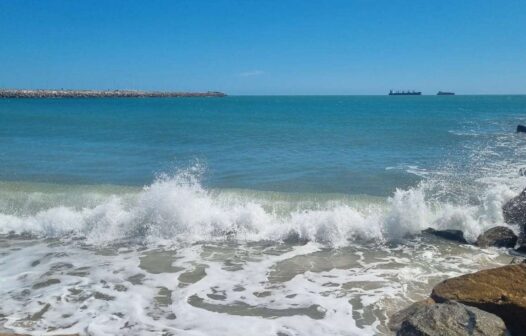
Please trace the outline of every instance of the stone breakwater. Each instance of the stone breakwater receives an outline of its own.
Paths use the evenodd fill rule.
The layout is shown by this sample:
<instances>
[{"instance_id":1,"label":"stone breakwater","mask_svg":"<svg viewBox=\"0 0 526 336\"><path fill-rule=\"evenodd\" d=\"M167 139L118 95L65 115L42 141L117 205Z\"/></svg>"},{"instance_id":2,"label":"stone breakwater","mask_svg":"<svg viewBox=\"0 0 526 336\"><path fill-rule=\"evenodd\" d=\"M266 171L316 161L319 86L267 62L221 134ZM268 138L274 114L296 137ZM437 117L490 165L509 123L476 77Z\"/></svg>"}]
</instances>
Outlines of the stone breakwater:
<instances>
[{"instance_id":1,"label":"stone breakwater","mask_svg":"<svg viewBox=\"0 0 526 336\"><path fill-rule=\"evenodd\" d=\"M107 98L165 98L178 97L223 97L227 95L223 93L215 91L201 92L172 92L150 91L126 90L44 90L0 90L0 98Z\"/></svg>"}]
</instances>

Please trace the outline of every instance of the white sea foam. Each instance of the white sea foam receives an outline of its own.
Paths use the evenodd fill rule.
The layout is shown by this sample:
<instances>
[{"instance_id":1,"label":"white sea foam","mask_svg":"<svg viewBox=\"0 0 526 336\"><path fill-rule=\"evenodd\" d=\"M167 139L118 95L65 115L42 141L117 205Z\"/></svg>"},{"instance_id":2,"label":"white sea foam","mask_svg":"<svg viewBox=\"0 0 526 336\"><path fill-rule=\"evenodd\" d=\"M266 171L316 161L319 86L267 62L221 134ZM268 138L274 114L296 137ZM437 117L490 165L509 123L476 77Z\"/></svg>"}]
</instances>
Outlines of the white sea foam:
<instances>
[{"instance_id":1,"label":"white sea foam","mask_svg":"<svg viewBox=\"0 0 526 336\"><path fill-rule=\"evenodd\" d=\"M5 317L4 326L17 332L38 335L51 331L62 334L117 335L157 335L161 332L172 335L356 335L385 335L387 316L413 300L427 296L433 283L447 277L508 262L510 258L495 250L482 250L466 245L449 244L445 249L438 240L433 243L416 241L401 245L363 244L328 250L324 245L311 242L304 245L202 243L184 247L145 250L132 247L91 249L73 244L49 244L43 241L14 240L5 245L0 264L10 266L0 268L0 297L2 304L0 311Z\"/></svg>"},{"instance_id":2,"label":"white sea foam","mask_svg":"<svg viewBox=\"0 0 526 336\"><path fill-rule=\"evenodd\" d=\"M151 243L183 241L188 242L232 238L244 241L270 240L277 241L294 238L319 242L335 246L345 245L348 240L387 240L400 238L407 234L413 234L427 227L444 229L451 228L463 230L468 240L474 240L483 230L496 225L504 225L501 212L501 205L515 194L513 188L504 184L487 185L487 189L476 195L476 203L458 203L441 199L444 181L430 180L424 181L417 187L406 190L398 190L390 197L383 201L371 198L349 198L333 195L322 199L315 195L268 194L253 192L206 190L195 175L184 171L171 177L163 176L142 190L92 195L97 192L92 190L79 196L79 188L69 192L75 195L75 202L67 204L67 189L57 194L57 203L50 202L51 194L33 191L19 192L16 200L10 202L12 211L3 206L0 213L0 233L29 233L43 237L61 237L65 235L83 237L91 244L103 244L117 240L138 240ZM45 195L48 206L43 206L39 200L39 195Z\"/></svg>"}]
</instances>

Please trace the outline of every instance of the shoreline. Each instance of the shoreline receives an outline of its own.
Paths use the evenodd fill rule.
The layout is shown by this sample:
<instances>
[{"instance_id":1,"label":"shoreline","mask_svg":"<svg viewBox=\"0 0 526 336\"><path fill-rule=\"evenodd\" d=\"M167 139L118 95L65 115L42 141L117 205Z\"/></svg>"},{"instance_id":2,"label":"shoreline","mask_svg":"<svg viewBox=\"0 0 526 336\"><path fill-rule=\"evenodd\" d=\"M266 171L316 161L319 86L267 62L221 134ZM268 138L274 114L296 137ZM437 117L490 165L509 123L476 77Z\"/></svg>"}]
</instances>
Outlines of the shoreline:
<instances>
[{"instance_id":1,"label":"shoreline","mask_svg":"<svg viewBox=\"0 0 526 336\"><path fill-rule=\"evenodd\" d=\"M435 285L429 297L421 301L416 302L390 316L388 326L397 336L453 334L458 335L472 335L474 330L478 330L477 335L497 335L501 336L522 335L526 327L523 317L526 313L526 260L524 256L525 247L526 211L526 188L521 193L507 202L502 207L503 216L506 223L518 226L519 232L518 236L508 226L494 226L480 235L475 244L481 248L491 247L508 250L508 254L513 257L509 265L481 270L476 272L448 278ZM468 244L460 230L440 230L428 229L421 232L462 244Z\"/></svg>"},{"instance_id":2,"label":"shoreline","mask_svg":"<svg viewBox=\"0 0 526 336\"><path fill-rule=\"evenodd\" d=\"M0 99L3 98L163 98L186 97L224 97L227 95L219 91L196 92L183 92L161 91L120 90L37 90L8 89L0 90Z\"/></svg>"}]
</instances>

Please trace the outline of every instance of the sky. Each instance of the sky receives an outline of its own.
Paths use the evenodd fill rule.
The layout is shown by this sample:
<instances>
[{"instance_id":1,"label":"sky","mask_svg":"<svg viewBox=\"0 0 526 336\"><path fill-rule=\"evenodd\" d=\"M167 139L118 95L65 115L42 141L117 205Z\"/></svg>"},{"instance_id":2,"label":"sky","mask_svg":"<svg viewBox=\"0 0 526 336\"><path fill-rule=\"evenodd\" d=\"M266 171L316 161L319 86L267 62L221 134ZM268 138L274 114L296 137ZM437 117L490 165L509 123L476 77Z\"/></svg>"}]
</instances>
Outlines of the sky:
<instances>
[{"instance_id":1,"label":"sky","mask_svg":"<svg viewBox=\"0 0 526 336\"><path fill-rule=\"evenodd\" d=\"M443 0L437 1L383 0L334 0L318 1L274 0L144 1L0 0L0 88L131 89L155 90L196 91L218 90L233 95L385 94L390 89L415 89L431 95L440 90L469 94L526 94L526 0Z\"/></svg>"}]
</instances>

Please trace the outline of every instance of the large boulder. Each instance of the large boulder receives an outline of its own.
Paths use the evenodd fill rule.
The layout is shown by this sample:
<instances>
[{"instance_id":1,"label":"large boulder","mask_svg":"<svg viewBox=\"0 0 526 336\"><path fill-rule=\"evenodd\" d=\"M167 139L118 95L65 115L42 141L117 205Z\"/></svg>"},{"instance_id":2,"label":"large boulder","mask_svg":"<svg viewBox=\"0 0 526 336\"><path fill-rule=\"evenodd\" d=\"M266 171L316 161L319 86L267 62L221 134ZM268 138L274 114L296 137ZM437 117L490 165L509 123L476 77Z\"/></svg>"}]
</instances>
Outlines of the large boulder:
<instances>
[{"instance_id":1,"label":"large boulder","mask_svg":"<svg viewBox=\"0 0 526 336\"><path fill-rule=\"evenodd\" d=\"M502 208L505 222L509 224L514 224L519 225L522 229L526 224L526 189L524 189L519 195L511 199L511 200L504 204Z\"/></svg>"},{"instance_id":2,"label":"large boulder","mask_svg":"<svg viewBox=\"0 0 526 336\"><path fill-rule=\"evenodd\" d=\"M504 322L497 316L474 307L465 306L457 302L448 302L440 304L423 304L418 306L401 324L396 334L398 336L464 336L468 335L477 336L501 336L506 335L507 331Z\"/></svg>"},{"instance_id":3,"label":"large boulder","mask_svg":"<svg viewBox=\"0 0 526 336\"><path fill-rule=\"evenodd\" d=\"M450 240L462 243L467 243L466 239L465 239L462 231L460 230L447 229L445 230L437 230L432 228L428 228L422 231L424 233L433 235L439 237L443 239Z\"/></svg>"},{"instance_id":4,"label":"large boulder","mask_svg":"<svg viewBox=\"0 0 526 336\"><path fill-rule=\"evenodd\" d=\"M509 201L503 205L502 209L505 222L509 224L515 224L520 227L520 231L518 239L518 246L517 250L521 251L526 253L526 188L520 194Z\"/></svg>"},{"instance_id":5,"label":"large boulder","mask_svg":"<svg viewBox=\"0 0 526 336\"><path fill-rule=\"evenodd\" d=\"M522 257L515 256L515 258L514 256L510 262L510 264L517 264L526 263L526 259Z\"/></svg>"},{"instance_id":6,"label":"large boulder","mask_svg":"<svg viewBox=\"0 0 526 336\"><path fill-rule=\"evenodd\" d=\"M526 328L526 264L521 264L509 265L497 268L485 270L445 280L433 288L431 296L437 303L452 301L456 301L471 306L476 307L496 315L503 319L506 325L513 335L523 335Z\"/></svg>"},{"instance_id":7,"label":"large boulder","mask_svg":"<svg viewBox=\"0 0 526 336\"><path fill-rule=\"evenodd\" d=\"M506 227L502 226L498 226L490 229L485 232L479 236L476 242L478 246L483 247L487 247L492 246L499 247L514 248L517 242L518 238L512 230Z\"/></svg>"},{"instance_id":8,"label":"large boulder","mask_svg":"<svg viewBox=\"0 0 526 336\"><path fill-rule=\"evenodd\" d=\"M416 302L401 310L392 315L389 319L388 326L390 330L395 332L400 330L402 323L406 320L424 307L430 305L435 304L435 301L430 298L420 301Z\"/></svg>"},{"instance_id":9,"label":"large boulder","mask_svg":"<svg viewBox=\"0 0 526 336\"><path fill-rule=\"evenodd\" d=\"M522 253L526 254L526 235L525 233L521 233L521 235L518 240L518 245L516 248L517 251Z\"/></svg>"}]
</instances>

